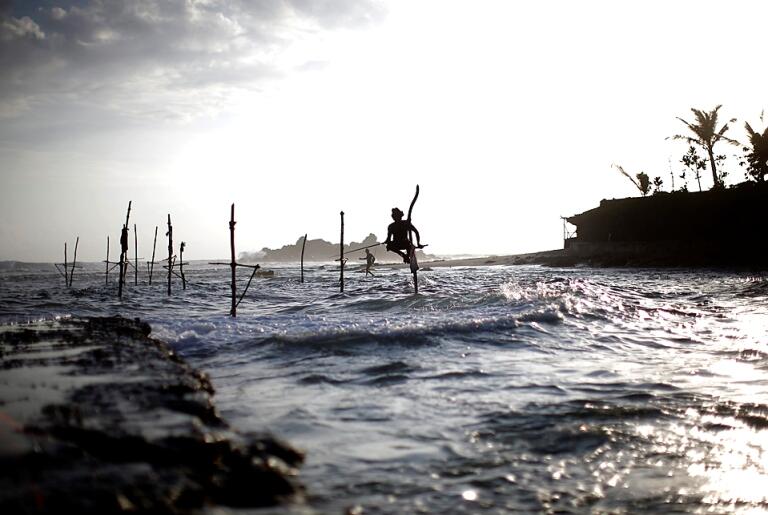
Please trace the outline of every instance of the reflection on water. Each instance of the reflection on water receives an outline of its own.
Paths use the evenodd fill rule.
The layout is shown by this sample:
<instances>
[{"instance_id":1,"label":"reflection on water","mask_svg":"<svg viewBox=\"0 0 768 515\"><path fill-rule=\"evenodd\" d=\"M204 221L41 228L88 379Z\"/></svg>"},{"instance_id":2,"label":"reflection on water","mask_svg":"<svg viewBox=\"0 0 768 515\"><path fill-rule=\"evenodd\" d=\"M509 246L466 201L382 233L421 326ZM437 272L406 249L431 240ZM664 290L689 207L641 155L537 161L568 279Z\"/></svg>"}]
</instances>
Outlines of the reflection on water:
<instances>
[{"instance_id":1,"label":"reflection on water","mask_svg":"<svg viewBox=\"0 0 768 515\"><path fill-rule=\"evenodd\" d=\"M199 265L189 267L190 288L169 299L160 286L130 286L121 302L96 270L82 272L76 289L66 290L44 269L0 273L1 319L6 322L71 314L120 314L145 318L188 359L212 375L221 412L242 429L271 430L307 449L308 461L302 472L312 508L320 512L409 513L606 512L635 513L768 511L768 281L746 274L714 271L549 269L536 267L440 269L422 273L421 295L413 296L407 272L381 269L375 279L350 274L345 294L338 294L334 267L310 269L302 285L295 267L278 265L276 277L254 283L235 320L228 317L228 271Z\"/></svg>"}]
</instances>

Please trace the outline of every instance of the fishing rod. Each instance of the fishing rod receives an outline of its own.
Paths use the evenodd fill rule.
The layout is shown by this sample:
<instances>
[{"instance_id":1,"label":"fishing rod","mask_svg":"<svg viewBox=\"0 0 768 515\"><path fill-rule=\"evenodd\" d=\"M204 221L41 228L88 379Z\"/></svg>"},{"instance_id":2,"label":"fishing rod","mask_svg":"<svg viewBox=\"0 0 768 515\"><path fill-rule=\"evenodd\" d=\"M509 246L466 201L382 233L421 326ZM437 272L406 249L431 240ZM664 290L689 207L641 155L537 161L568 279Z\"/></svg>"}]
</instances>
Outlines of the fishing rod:
<instances>
[{"instance_id":1,"label":"fishing rod","mask_svg":"<svg viewBox=\"0 0 768 515\"><path fill-rule=\"evenodd\" d=\"M343 252L343 254L346 254L355 252L381 245L384 243L376 243L374 244L373 244L354 249ZM334 256L329 256L332 257Z\"/></svg>"}]
</instances>

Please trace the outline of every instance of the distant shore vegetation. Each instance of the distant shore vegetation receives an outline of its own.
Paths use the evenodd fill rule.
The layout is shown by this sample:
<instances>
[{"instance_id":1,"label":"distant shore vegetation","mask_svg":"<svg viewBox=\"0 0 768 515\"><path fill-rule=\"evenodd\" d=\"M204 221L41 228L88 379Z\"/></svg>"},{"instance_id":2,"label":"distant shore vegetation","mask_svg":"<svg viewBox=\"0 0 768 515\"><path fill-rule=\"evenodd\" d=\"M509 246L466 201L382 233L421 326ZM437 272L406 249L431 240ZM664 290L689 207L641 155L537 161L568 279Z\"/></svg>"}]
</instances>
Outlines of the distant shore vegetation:
<instances>
[{"instance_id":1,"label":"distant shore vegetation","mask_svg":"<svg viewBox=\"0 0 768 515\"><path fill-rule=\"evenodd\" d=\"M719 114L722 104L708 111L692 108L693 117L690 121L680 117L676 118L686 127L687 132L670 136L665 139L686 142L689 146L677 162L677 171L670 166L669 175L669 190L664 189L664 178L660 176L651 177L644 171L633 173L626 171L623 166L617 164L611 165L631 181L642 196L665 192L689 192L689 183L703 192L702 178L710 190L721 190L726 188L725 180L729 173L726 165L727 155L723 149L728 145L740 149L740 153L731 154L742 171L747 182L764 183L768 172L768 129L764 121L764 111L759 115L760 126L755 130L749 122L744 122L745 138L743 143L733 136L732 125L738 122L735 117L721 124Z\"/></svg>"}]
</instances>

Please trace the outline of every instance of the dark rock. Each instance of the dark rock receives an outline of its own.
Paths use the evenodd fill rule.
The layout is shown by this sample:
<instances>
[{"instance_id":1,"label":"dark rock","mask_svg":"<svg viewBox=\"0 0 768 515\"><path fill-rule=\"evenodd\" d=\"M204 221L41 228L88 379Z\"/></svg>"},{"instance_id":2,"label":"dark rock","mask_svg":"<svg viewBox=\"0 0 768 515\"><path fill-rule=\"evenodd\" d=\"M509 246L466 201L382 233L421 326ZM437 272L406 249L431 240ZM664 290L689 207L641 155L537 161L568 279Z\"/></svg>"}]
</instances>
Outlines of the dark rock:
<instances>
[{"instance_id":1,"label":"dark rock","mask_svg":"<svg viewBox=\"0 0 768 515\"><path fill-rule=\"evenodd\" d=\"M150 338L151 328L141 321L113 317L53 322L27 327L10 327L0 331L1 366L0 371L0 467L0 513L115 513L119 512L182 513L218 506L245 508L273 506L286 502L302 502L303 492L295 477L304 454L269 435L237 432L220 417L212 401L213 388L206 374L191 368L161 341Z\"/></svg>"}]
</instances>

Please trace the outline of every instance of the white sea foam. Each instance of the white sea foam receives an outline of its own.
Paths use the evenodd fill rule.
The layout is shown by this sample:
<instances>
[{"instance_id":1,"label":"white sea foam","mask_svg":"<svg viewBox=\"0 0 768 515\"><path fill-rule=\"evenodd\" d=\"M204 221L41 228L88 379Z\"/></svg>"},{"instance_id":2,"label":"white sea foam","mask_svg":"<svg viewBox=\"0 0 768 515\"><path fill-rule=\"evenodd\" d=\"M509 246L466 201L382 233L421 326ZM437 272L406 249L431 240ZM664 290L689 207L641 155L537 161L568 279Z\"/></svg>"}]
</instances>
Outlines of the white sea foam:
<instances>
[{"instance_id":1,"label":"white sea foam","mask_svg":"<svg viewBox=\"0 0 768 515\"><path fill-rule=\"evenodd\" d=\"M153 336L169 341L181 355L213 376L218 409L241 430L272 430L309 451L302 477L312 494L309 504L320 512L341 512L354 504L381 513L505 511L635 511L728 511L734 506L761 509L761 496L738 486L740 477L761 485L768 477L764 456L768 454L768 366L768 291L762 278L727 272L567 269L528 267L441 269L421 273L421 294L412 295L410 276L405 270L381 269L375 278L347 275L345 293L338 292L338 273L334 266L308 267L301 285L296 266L280 265L274 278L255 278L234 319L230 315L228 270L207 266L189 267L187 291L175 279L170 299L164 283L129 285L119 301L114 284L105 287L102 267L87 268L75 277L75 289L67 289L53 269L0 270L0 317L5 323L65 316L116 315L142 318L152 323Z\"/></svg>"}]
</instances>

